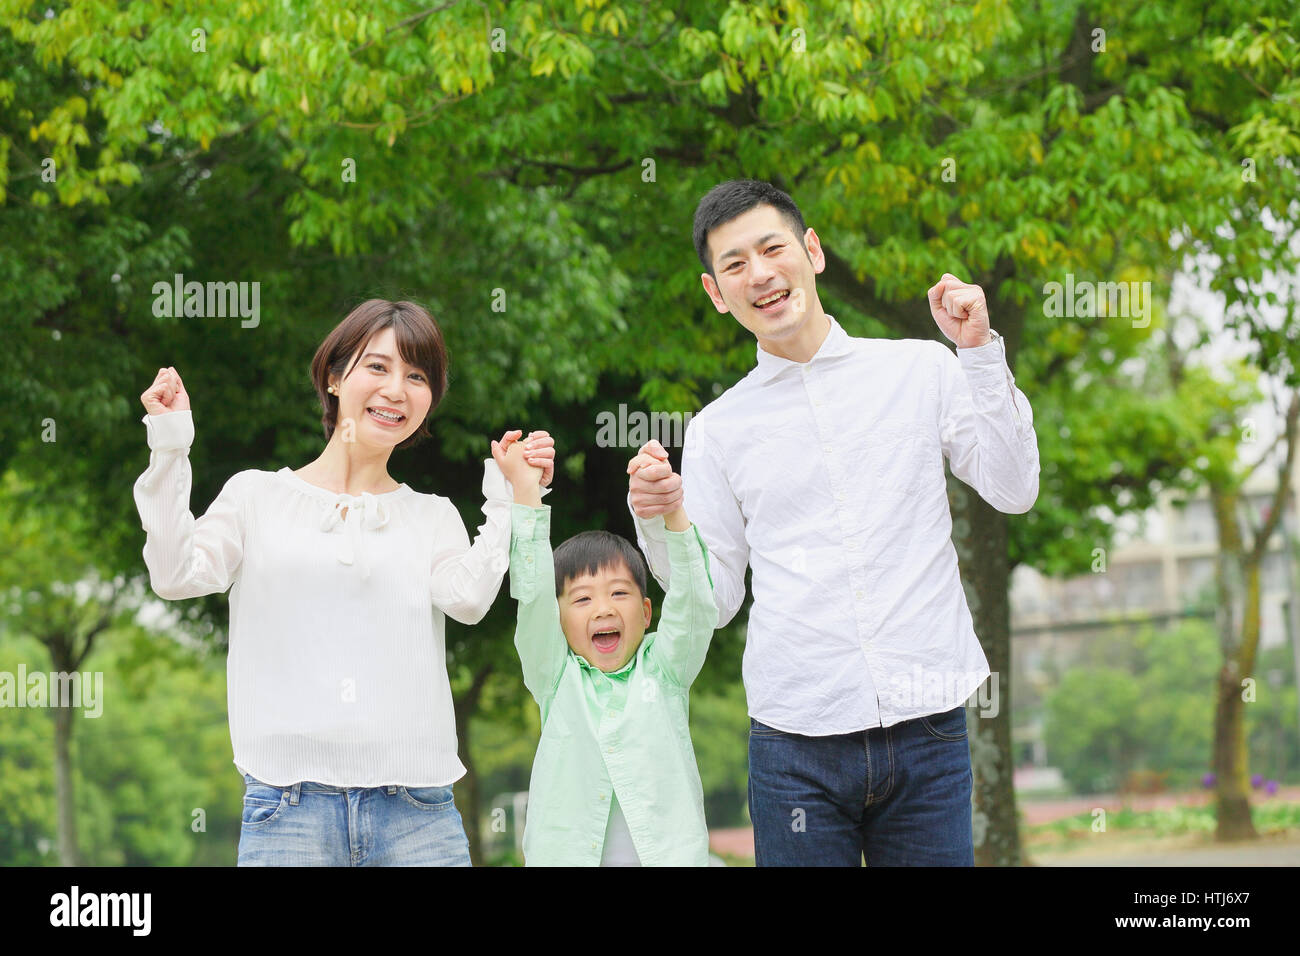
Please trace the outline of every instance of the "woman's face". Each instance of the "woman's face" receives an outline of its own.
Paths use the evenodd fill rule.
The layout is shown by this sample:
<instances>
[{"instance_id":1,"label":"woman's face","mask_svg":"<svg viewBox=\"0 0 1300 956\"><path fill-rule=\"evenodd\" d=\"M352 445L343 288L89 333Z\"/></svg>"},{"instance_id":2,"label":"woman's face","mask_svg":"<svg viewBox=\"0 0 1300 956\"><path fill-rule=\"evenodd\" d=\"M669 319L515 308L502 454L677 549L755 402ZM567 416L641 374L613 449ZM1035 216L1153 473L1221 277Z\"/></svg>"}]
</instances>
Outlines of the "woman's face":
<instances>
[{"instance_id":1,"label":"woman's face","mask_svg":"<svg viewBox=\"0 0 1300 956\"><path fill-rule=\"evenodd\" d=\"M330 380L338 391L339 408L335 433L343 441L391 449L413 434L428 415L432 401L430 384L424 372L404 362L398 352L395 331L391 326L376 334L362 347L361 357L341 381Z\"/></svg>"}]
</instances>

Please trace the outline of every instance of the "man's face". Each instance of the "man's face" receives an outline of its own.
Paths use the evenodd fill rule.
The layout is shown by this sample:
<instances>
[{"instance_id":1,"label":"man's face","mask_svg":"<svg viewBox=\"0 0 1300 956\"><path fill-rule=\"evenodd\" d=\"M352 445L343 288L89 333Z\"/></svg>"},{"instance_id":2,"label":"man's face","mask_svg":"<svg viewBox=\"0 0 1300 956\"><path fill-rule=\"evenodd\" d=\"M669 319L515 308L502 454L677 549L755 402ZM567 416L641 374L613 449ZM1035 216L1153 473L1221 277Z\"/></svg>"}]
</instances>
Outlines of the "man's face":
<instances>
[{"instance_id":1,"label":"man's face","mask_svg":"<svg viewBox=\"0 0 1300 956\"><path fill-rule=\"evenodd\" d=\"M760 341L776 345L768 351L782 352L781 342L796 339L809 323L810 318L822 314L815 287L815 275L825 269L825 259L815 232L810 227L802 237L796 237L784 216L773 206L762 204L711 231L707 240L715 275L702 274L703 285L719 312L729 312Z\"/></svg>"},{"instance_id":2,"label":"man's face","mask_svg":"<svg viewBox=\"0 0 1300 956\"><path fill-rule=\"evenodd\" d=\"M618 671L636 652L651 621L651 600L643 597L624 562L613 566L601 569L595 574L584 574L568 580L559 599L562 629L570 648L591 665L605 672Z\"/></svg>"}]
</instances>

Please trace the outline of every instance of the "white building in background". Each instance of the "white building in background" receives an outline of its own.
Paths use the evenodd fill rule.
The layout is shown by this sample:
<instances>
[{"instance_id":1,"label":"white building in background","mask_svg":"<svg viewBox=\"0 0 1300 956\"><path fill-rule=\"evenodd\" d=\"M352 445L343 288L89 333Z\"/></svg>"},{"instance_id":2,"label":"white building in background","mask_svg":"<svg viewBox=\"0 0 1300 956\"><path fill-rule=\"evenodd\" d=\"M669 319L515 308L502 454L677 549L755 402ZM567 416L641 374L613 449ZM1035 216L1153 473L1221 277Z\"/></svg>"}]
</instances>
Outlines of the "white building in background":
<instances>
[{"instance_id":1,"label":"white building in background","mask_svg":"<svg viewBox=\"0 0 1300 956\"><path fill-rule=\"evenodd\" d=\"M1124 617L1179 616L1197 607L1212 609L1215 605L1215 567L1218 550L1217 534L1208 491L1201 491L1181 508L1173 506L1174 494L1162 494L1159 505L1141 517L1141 523L1122 522L1113 547L1103 555L1105 570L1063 578L1048 578L1025 566L1017 567L1012 577L1011 620L1013 639L1060 635L1089 627L1104 628L1108 622ZM1261 571L1261 649L1274 646L1288 639L1286 616L1288 562L1280 529L1271 537ZM1263 468L1256 471L1241 498L1259 524L1272 499L1276 474ZM1287 515L1292 535L1299 531L1294 511ZM1293 475L1293 494L1300 495L1300 484Z\"/></svg>"}]
</instances>

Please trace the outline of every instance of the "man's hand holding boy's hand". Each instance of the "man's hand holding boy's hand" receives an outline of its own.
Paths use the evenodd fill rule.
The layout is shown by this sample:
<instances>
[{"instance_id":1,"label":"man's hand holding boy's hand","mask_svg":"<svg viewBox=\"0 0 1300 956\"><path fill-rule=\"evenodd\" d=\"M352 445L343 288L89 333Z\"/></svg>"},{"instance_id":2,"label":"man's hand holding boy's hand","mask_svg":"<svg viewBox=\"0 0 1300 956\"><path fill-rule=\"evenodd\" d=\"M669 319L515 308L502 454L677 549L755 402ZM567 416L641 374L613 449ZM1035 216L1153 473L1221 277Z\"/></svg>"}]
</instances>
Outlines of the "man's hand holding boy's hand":
<instances>
[{"instance_id":1,"label":"man's hand holding boy's hand","mask_svg":"<svg viewBox=\"0 0 1300 956\"><path fill-rule=\"evenodd\" d=\"M690 523L682 506L683 494L680 477L673 472L667 453L658 441L653 439L641 447L637 455L630 460L627 469L631 502L634 512L643 519L663 514L668 530L680 532L689 529Z\"/></svg>"},{"instance_id":2,"label":"man's hand holding boy's hand","mask_svg":"<svg viewBox=\"0 0 1300 956\"><path fill-rule=\"evenodd\" d=\"M492 455L507 480L512 484L515 503L536 507L541 505L540 487L548 482L553 473L554 441L544 432L532 432L526 441L521 441L522 431L514 430L505 433L499 441L495 440L491 443ZM547 461L547 466L530 464L533 461Z\"/></svg>"}]
</instances>

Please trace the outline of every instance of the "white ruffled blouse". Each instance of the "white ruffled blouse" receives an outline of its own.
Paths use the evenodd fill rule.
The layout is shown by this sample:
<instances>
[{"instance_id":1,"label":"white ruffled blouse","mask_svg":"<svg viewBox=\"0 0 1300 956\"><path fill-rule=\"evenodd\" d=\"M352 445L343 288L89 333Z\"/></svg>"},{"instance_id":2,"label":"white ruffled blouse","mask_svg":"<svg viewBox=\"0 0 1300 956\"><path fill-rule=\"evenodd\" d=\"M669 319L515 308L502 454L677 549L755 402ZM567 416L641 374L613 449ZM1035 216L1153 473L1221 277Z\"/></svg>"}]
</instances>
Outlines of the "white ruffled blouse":
<instances>
[{"instance_id":1,"label":"white ruffled blouse","mask_svg":"<svg viewBox=\"0 0 1300 956\"><path fill-rule=\"evenodd\" d=\"M385 494L339 495L305 482L286 467L276 472L249 470L232 476L204 515L196 520L189 510L191 475L188 453L195 432L190 411L144 417L151 452L149 465L133 488L146 536L144 556L154 591L163 599L176 600L230 590L228 705L234 761L240 771L280 787L305 780L350 787L449 785L466 773L458 755L454 711L446 664L444 625L446 615L469 625L481 620L495 598L508 565L512 489L493 460L485 460L483 522L472 545L458 511L446 497L419 493L405 485Z\"/></svg>"}]
</instances>

